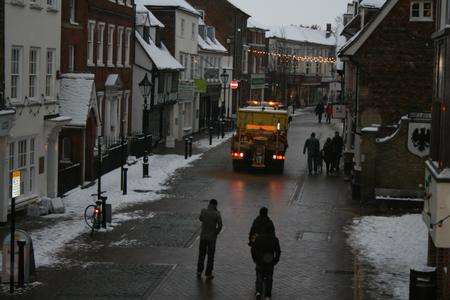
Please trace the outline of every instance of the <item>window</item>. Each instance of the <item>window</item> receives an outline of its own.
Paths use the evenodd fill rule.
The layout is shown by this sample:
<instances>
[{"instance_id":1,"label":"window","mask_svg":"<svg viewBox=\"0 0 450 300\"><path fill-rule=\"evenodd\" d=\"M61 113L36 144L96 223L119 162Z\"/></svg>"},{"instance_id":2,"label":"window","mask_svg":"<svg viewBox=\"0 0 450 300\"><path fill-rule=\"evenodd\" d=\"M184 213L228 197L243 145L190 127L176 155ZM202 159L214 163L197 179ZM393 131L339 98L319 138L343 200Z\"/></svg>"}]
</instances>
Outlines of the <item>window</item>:
<instances>
[{"instance_id":1,"label":"window","mask_svg":"<svg viewBox=\"0 0 450 300\"><path fill-rule=\"evenodd\" d=\"M74 24L76 24L76 0L69 0L69 8L70 22Z\"/></svg>"},{"instance_id":2,"label":"window","mask_svg":"<svg viewBox=\"0 0 450 300\"><path fill-rule=\"evenodd\" d=\"M93 65L94 47L94 39L95 25L95 21L89 21L88 24L88 47L87 60L87 64L92 66Z\"/></svg>"},{"instance_id":3,"label":"window","mask_svg":"<svg viewBox=\"0 0 450 300\"><path fill-rule=\"evenodd\" d=\"M98 23L98 29L97 50L97 65L99 66L103 66L103 57L104 39L104 32L105 24L103 23Z\"/></svg>"},{"instance_id":4,"label":"window","mask_svg":"<svg viewBox=\"0 0 450 300\"><path fill-rule=\"evenodd\" d=\"M37 76L39 71L38 68L38 57L39 53L38 48L30 48L29 59L29 91L28 96L31 98L36 98L37 94L38 87L38 83Z\"/></svg>"},{"instance_id":5,"label":"window","mask_svg":"<svg viewBox=\"0 0 450 300\"><path fill-rule=\"evenodd\" d=\"M75 68L75 47L74 45L70 45L68 48L68 54L69 58L68 67L69 72L74 72Z\"/></svg>"},{"instance_id":6,"label":"window","mask_svg":"<svg viewBox=\"0 0 450 300\"><path fill-rule=\"evenodd\" d=\"M20 83L20 78L21 48L17 47L13 47L11 53L11 99L16 99L19 97Z\"/></svg>"},{"instance_id":7,"label":"window","mask_svg":"<svg viewBox=\"0 0 450 300\"><path fill-rule=\"evenodd\" d=\"M415 21L432 21L433 19L433 9L432 2L430 1L412 1L411 4L410 20Z\"/></svg>"},{"instance_id":8,"label":"window","mask_svg":"<svg viewBox=\"0 0 450 300\"><path fill-rule=\"evenodd\" d=\"M9 171L18 170L21 172L21 193L25 194L33 192L35 185L35 161L36 163L35 152L36 143L34 137L29 139L25 139L15 142L11 142L9 145Z\"/></svg>"},{"instance_id":9,"label":"window","mask_svg":"<svg viewBox=\"0 0 450 300\"><path fill-rule=\"evenodd\" d=\"M148 44L150 40L150 35L149 28L148 26L144 26L143 29L143 38Z\"/></svg>"},{"instance_id":10,"label":"window","mask_svg":"<svg viewBox=\"0 0 450 300\"><path fill-rule=\"evenodd\" d=\"M107 61L108 66L112 67L114 66L113 61L113 52L114 34L115 26L113 25L109 25L108 30L108 50L107 55L108 55L107 59L108 63Z\"/></svg>"},{"instance_id":11,"label":"window","mask_svg":"<svg viewBox=\"0 0 450 300\"><path fill-rule=\"evenodd\" d=\"M117 41L116 46L117 44L117 66L120 67L122 66L122 54L123 48L123 32L124 28L122 27L118 27Z\"/></svg>"},{"instance_id":12,"label":"window","mask_svg":"<svg viewBox=\"0 0 450 300\"><path fill-rule=\"evenodd\" d=\"M196 24L194 23L192 23L192 27L191 36L193 41L195 41Z\"/></svg>"},{"instance_id":13,"label":"window","mask_svg":"<svg viewBox=\"0 0 450 300\"><path fill-rule=\"evenodd\" d=\"M26 166L27 164L27 145L26 140L22 140L18 142L18 167L21 168Z\"/></svg>"},{"instance_id":14,"label":"window","mask_svg":"<svg viewBox=\"0 0 450 300\"><path fill-rule=\"evenodd\" d=\"M193 80L194 78L195 66L194 68L195 60L194 56L191 56L190 69L190 79Z\"/></svg>"},{"instance_id":15,"label":"window","mask_svg":"<svg viewBox=\"0 0 450 300\"><path fill-rule=\"evenodd\" d=\"M306 64L306 68L305 72L307 76L308 75L311 73L311 64L312 63L308 62Z\"/></svg>"},{"instance_id":16,"label":"window","mask_svg":"<svg viewBox=\"0 0 450 300\"><path fill-rule=\"evenodd\" d=\"M53 79L54 67L54 50L52 49L47 49L46 62L46 79L45 92L45 96L50 97L52 96L53 87L53 83L54 77Z\"/></svg>"},{"instance_id":17,"label":"window","mask_svg":"<svg viewBox=\"0 0 450 300\"><path fill-rule=\"evenodd\" d=\"M126 28L125 41L125 63L124 61L125 66L129 67L130 65L130 50L131 34L131 30L130 28Z\"/></svg>"},{"instance_id":18,"label":"window","mask_svg":"<svg viewBox=\"0 0 450 300\"><path fill-rule=\"evenodd\" d=\"M321 67L320 63L317 62L316 65L316 74L319 75L321 74Z\"/></svg>"},{"instance_id":19,"label":"window","mask_svg":"<svg viewBox=\"0 0 450 300\"><path fill-rule=\"evenodd\" d=\"M181 37L184 37L185 29L185 20L183 19L181 19L181 34L180 32Z\"/></svg>"},{"instance_id":20,"label":"window","mask_svg":"<svg viewBox=\"0 0 450 300\"><path fill-rule=\"evenodd\" d=\"M47 2L47 7L55 10L57 9L57 0L46 0Z\"/></svg>"}]
</instances>

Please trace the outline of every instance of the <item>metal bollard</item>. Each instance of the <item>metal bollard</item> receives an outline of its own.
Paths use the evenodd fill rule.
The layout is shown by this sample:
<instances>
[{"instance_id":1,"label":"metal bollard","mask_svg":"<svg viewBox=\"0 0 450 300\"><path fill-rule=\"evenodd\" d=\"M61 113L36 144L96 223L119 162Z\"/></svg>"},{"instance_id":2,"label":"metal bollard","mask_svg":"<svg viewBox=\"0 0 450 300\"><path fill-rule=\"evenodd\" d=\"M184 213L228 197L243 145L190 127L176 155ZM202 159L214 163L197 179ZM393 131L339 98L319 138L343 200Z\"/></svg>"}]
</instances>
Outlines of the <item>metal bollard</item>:
<instances>
[{"instance_id":1,"label":"metal bollard","mask_svg":"<svg viewBox=\"0 0 450 300\"><path fill-rule=\"evenodd\" d=\"M18 241L19 252L18 267L18 283L20 288L24 287L25 276L25 272L24 267L25 269L24 258L24 249L26 242L24 241Z\"/></svg>"},{"instance_id":2,"label":"metal bollard","mask_svg":"<svg viewBox=\"0 0 450 300\"><path fill-rule=\"evenodd\" d=\"M146 151L143 159L143 178L148 178L149 176L149 167L148 158L148 154Z\"/></svg>"},{"instance_id":3,"label":"metal bollard","mask_svg":"<svg viewBox=\"0 0 450 300\"><path fill-rule=\"evenodd\" d=\"M213 135L213 129L214 129L211 125L209 128L209 144L211 147L212 143Z\"/></svg>"},{"instance_id":4,"label":"metal bollard","mask_svg":"<svg viewBox=\"0 0 450 300\"><path fill-rule=\"evenodd\" d=\"M127 195L127 176L128 168L124 168L123 171L124 172L123 176L124 180L123 185L123 195Z\"/></svg>"},{"instance_id":5,"label":"metal bollard","mask_svg":"<svg viewBox=\"0 0 450 300\"><path fill-rule=\"evenodd\" d=\"M106 222L106 203L107 197L105 196L101 196L100 198L102 202L102 228L106 228L107 227Z\"/></svg>"},{"instance_id":6,"label":"metal bollard","mask_svg":"<svg viewBox=\"0 0 450 300\"><path fill-rule=\"evenodd\" d=\"M188 149L189 139L187 138L185 138L185 159L188 159Z\"/></svg>"},{"instance_id":7,"label":"metal bollard","mask_svg":"<svg viewBox=\"0 0 450 300\"><path fill-rule=\"evenodd\" d=\"M193 143L193 136L190 136L189 139L189 157L193 156L192 155Z\"/></svg>"},{"instance_id":8,"label":"metal bollard","mask_svg":"<svg viewBox=\"0 0 450 300\"><path fill-rule=\"evenodd\" d=\"M221 136L223 140L225 136L225 122L226 121L222 120L221 125Z\"/></svg>"}]
</instances>

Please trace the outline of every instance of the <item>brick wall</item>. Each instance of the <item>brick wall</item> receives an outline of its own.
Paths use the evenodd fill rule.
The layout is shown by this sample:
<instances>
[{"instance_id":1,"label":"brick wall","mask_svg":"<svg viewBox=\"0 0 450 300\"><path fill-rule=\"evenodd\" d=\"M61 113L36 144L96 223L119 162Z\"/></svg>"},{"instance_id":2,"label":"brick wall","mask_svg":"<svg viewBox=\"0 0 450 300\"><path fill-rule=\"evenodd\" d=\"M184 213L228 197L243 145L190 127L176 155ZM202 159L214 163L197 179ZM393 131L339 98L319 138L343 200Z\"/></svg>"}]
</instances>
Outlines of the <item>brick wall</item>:
<instances>
[{"instance_id":1,"label":"brick wall","mask_svg":"<svg viewBox=\"0 0 450 300\"><path fill-rule=\"evenodd\" d=\"M360 67L359 89L360 98L361 127L368 126L375 120L379 121L385 124L391 124L395 122L402 116L410 112L419 112L430 111L433 86L433 62L434 50L431 35L434 30L434 22L413 22L409 21L410 11L410 0L400 0L390 13L382 22L356 54L355 61Z\"/></svg>"}]
</instances>

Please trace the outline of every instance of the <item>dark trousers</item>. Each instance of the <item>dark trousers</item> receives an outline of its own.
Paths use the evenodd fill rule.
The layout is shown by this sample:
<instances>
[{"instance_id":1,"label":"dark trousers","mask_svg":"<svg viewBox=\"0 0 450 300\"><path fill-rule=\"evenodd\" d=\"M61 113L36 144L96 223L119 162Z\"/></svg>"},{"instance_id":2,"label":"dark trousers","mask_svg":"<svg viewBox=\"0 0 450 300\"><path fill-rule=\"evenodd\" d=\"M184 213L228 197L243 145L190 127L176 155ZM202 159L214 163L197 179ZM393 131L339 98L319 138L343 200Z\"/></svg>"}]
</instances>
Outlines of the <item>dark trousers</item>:
<instances>
[{"instance_id":1,"label":"dark trousers","mask_svg":"<svg viewBox=\"0 0 450 300\"><path fill-rule=\"evenodd\" d=\"M309 154L307 159L308 161L308 166L309 174L312 174L313 170L316 174L317 173L318 165L318 161L319 159L317 157L310 155Z\"/></svg>"},{"instance_id":2,"label":"dark trousers","mask_svg":"<svg viewBox=\"0 0 450 300\"><path fill-rule=\"evenodd\" d=\"M332 163L329 161L324 162L326 163L326 169L327 175L331 174L329 173L332 172Z\"/></svg>"},{"instance_id":3,"label":"dark trousers","mask_svg":"<svg viewBox=\"0 0 450 300\"><path fill-rule=\"evenodd\" d=\"M331 115L328 115L327 113L326 117L326 121L329 125L331 122Z\"/></svg>"},{"instance_id":4,"label":"dark trousers","mask_svg":"<svg viewBox=\"0 0 450 300\"><path fill-rule=\"evenodd\" d=\"M271 297L272 292L273 278L274 267L269 267L261 268L257 266L256 269L256 292L258 293L262 293L263 281L265 277L265 279L266 295L261 295L264 297Z\"/></svg>"},{"instance_id":5,"label":"dark trousers","mask_svg":"<svg viewBox=\"0 0 450 300\"><path fill-rule=\"evenodd\" d=\"M205 274L207 276L212 275L213 268L214 264L214 257L215 253L216 241L214 240L208 240L202 239L200 240L199 251L198 264L197 271L198 273L202 273L204 269L204 263L206 255L208 256L206 269Z\"/></svg>"},{"instance_id":6,"label":"dark trousers","mask_svg":"<svg viewBox=\"0 0 450 300\"><path fill-rule=\"evenodd\" d=\"M322 123L322 115L324 114L321 113L316 114L318 115L318 122L321 123Z\"/></svg>"},{"instance_id":7,"label":"dark trousers","mask_svg":"<svg viewBox=\"0 0 450 300\"><path fill-rule=\"evenodd\" d=\"M340 168L340 163L341 155L337 155L335 158L334 169L338 172Z\"/></svg>"}]
</instances>

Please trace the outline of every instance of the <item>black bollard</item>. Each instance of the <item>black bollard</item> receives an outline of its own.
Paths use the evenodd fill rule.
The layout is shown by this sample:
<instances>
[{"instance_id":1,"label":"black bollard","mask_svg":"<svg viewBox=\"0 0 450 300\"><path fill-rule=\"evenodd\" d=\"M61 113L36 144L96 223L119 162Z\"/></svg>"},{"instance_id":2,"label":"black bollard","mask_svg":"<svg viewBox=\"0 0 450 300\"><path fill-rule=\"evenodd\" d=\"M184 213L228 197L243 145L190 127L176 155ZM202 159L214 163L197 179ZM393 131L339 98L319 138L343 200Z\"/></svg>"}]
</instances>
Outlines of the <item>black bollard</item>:
<instances>
[{"instance_id":1,"label":"black bollard","mask_svg":"<svg viewBox=\"0 0 450 300\"><path fill-rule=\"evenodd\" d=\"M210 147L212 145L213 133L213 128L211 125L209 128L209 143Z\"/></svg>"},{"instance_id":2,"label":"black bollard","mask_svg":"<svg viewBox=\"0 0 450 300\"><path fill-rule=\"evenodd\" d=\"M188 149L189 139L187 138L185 138L185 159L189 158L188 157Z\"/></svg>"},{"instance_id":3,"label":"black bollard","mask_svg":"<svg viewBox=\"0 0 450 300\"><path fill-rule=\"evenodd\" d=\"M100 198L102 202L102 228L107 228L106 221L106 203L107 197L105 196L100 196Z\"/></svg>"},{"instance_id":4,"label":"black bollard","mask_svg":"<svg viewBox=\"0 0 450 300\"><path fill-rule=\"evenodd\" d=\"M24 241L18 241L19 252L18 267L18 283L20 288L24 287L25 277L25 272L24 267L25 269L24 262L24 249L26 242Z\"/></svg>"},{"instance_id":5,"label":"black bollard","mask_svg":"<svg viewBox=\"0 0 450 300\"><path fill-rule=\"evenodd\" d=\"M221 136L223 140L225 136L225 122L223 119L221 122L222 126L221 124Z\"/></svg>"},{"instance_id":6,"label":"black bollard","mask_svg":"<svg viewBox=\"0 0 450 300\"><path fill-rule=\"evenodd\" d=\"M189 157L193 156L192 155L193 143L193 136L190 136L189 139Z\"/></svg>"},{"instance_id":7,"label":"black bollard","mask_svg":"<svg viewBox=\"0 0 450 300\"><path fill-rule=\"evenodd\" d=\"M148 178L149 176L149 171L148 154L146 150L143 160L143 178Z\"/></svg>"},{"instance_id":8,"label":"black bollard","mask_svg":"<svg viewBox=\"0 0 450 300\"><path fill-rule=\"evenodd\" d=\"M123 176L124 180L123 185L123 195L127 195L127 176L128 168L124 168L123 171L124 172Z\"/></svg>"}]
</instances>

